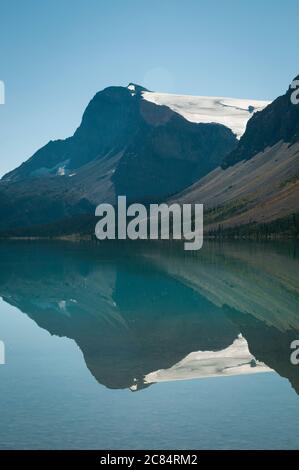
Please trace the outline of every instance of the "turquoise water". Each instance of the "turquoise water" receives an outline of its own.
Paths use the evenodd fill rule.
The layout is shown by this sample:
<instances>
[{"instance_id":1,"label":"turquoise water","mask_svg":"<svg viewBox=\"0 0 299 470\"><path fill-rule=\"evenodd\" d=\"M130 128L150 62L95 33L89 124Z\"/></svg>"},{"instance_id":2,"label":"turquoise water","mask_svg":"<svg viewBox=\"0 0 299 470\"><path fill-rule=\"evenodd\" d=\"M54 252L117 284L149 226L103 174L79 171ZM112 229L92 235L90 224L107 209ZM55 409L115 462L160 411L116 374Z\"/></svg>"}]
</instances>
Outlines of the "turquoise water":
<instances>
[{"instance_id":1,"label":"turquoise water","mask_svg":"<svg viewBox=\"0 0 299 470\"><path fill-rule=\"evenodd\" d=\"M158 449L196 449L299 448L298 422L299 418L299 367L290 362L290 343L299 337L299 272L298 247L290 243L206 243L199 253L185 253L180 245L114 244L13 242L0 244L0 339L5 345L5 365L0 365L0 449Z\"/></svg>"}]
</instances>

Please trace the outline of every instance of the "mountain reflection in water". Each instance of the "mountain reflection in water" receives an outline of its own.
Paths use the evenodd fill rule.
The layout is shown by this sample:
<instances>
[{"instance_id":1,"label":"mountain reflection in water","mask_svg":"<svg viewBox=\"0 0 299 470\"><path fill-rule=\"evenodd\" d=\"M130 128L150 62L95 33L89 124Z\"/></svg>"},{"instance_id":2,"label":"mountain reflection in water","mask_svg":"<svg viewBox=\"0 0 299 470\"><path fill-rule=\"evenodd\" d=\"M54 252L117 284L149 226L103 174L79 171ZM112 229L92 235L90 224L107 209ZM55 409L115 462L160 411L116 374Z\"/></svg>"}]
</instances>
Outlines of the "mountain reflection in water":
<instances>
[{"instance_id":1,"label":"mountain reflection in water","mask_svg":"<svg viewBox=\"0 0 299 470\"><path fill-rule=\"evenodd\" d=\"M138 243L84 243L74 244L67 242L44 243L38 242L5 242L0 245L0 294L6 302L16 307L53 335L73 339L82 351L87 367L98 382L110 388L138 390L160 381L177 380L274 371L287 379L299 394L298 368L290 363L290 343L299 337L299 271L298 248L295 244L266 243L262 244L242 242L226 243L206 242L201 252L185 253L181 245Z\"/></svg>"}]
</instances>

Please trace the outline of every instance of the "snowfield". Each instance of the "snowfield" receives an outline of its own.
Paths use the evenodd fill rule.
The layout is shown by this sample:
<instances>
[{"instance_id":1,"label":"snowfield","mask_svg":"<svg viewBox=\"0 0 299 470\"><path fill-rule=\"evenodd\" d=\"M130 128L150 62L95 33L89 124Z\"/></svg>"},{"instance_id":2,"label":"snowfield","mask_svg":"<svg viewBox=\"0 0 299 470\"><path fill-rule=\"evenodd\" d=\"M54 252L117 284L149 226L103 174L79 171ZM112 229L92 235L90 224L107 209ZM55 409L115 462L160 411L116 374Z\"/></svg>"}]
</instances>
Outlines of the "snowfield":
<instances>
[{"instance_id":1,"label":"snowfield","mask_svg":"<svg viewBox=\"0 0 299 470\"><path fill-rule=\"evenodd\" d=\"M209 377L232 376L246 374L250 374L272 372L272 370L263 363L256 360L253 355L249 352L248 343L241 334L231 345L222 351L199 351L191 353L178 363L169 369L163 369L152 372L146 375L144 381L146 383L152 383L181 380L199 379Z\"/></svg>"},{"instance_id":2,"label":"snowfield","mask_svg":"<svg viewBox=\"0 0 299 470\"><path fill-rule=\"evenodd\" d=\"M184 95L180 95L151 92L142 92L143 99L154 103L158 105L166 105L174 111L180 114L186 119L191 122L198 123L217 123L225 125L233 131L239 139L245 131L247 122L251 117L254 112L259 111L266 107L271 102L269 101L216 97L211 97Z\"/></svg>"}]
</instances>

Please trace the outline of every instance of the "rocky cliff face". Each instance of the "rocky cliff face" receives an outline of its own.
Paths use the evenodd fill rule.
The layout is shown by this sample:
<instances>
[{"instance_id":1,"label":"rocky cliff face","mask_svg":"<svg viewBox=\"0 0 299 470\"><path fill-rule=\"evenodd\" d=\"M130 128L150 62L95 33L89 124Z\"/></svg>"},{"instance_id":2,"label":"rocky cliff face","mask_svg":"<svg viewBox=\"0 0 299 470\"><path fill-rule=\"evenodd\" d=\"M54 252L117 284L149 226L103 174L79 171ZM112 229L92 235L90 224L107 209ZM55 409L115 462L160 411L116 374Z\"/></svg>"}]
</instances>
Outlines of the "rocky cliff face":
<instances>
[{"instance_id":1,"label":"rocky cliff face","mask_svg":"<svg viewBox=\"0 0 299 470\"><path fill-rule=\"evenodd\" d=\"M283 232L294 235L298 234L299 226L298 220L299 208L299 105L291 103L291 94L294 90L289 88L286 93L278 98L264 109L254 114L247 124L246 130L235 149L225 157L221 166L214 170L178 195L173 198L182 203L198 202L204 204L206 213L205 220L205 230L212 233L228 229L232 235L249 234L254 226L257 234L264 230L265 234Z\"/></svg>"},{"instance_id":2,"label":"rocky cliff face","mask_svg":"<svg viewBox=\"0 0 299 470\"><path fill-rule=\"evenodd\" d=\"M296 105L291 102L291 95L294 90L289 87L286 93L279 97L263 110L254 114L247 124L246 131L241 138L238 146L223 160L222 168L226 168L242 160L248 160L259 153L281 141L291 144L291 145L299 141L299 104ZM296 79L298 81L299 75Z\"/></svg>"}]
</instances>

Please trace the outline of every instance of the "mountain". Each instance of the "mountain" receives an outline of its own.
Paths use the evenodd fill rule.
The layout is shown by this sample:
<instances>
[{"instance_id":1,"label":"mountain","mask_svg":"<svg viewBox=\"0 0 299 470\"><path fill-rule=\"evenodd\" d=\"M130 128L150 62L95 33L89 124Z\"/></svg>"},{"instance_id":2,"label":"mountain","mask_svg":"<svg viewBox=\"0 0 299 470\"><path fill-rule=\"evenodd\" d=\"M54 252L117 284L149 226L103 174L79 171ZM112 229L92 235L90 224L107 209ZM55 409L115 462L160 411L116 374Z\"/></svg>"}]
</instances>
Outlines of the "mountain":
<instances>
[{"instance_id":1,"label":"mountain","mask_svg":"<svg viewBox=\"0 0 299 470\"><path fill-rule=\"evenodd\" d=\"M290 86L286 93L275 100L271 105L266 107L258 113L254 114L248 123L245 134L241 137L240 142L236 149L229 154L224 160L222 164L222 168L226 168L240 161L250 159L267 148L271 148L279 142L284 142L292 145L299 141L299 105L294 105L291 100L291 95L293 90ZM299 76L295 79L299 80Z\"/></svg>"},{"instance_id":2,"label":"mountain","mask_svg":"<svg viewBox=\"0 0 299 470\"><path fill-rule=\"evenodd\" d=\"M33 234L51 227L51 233L63 232L66 225L71 233L79 229L76 220L82 225L83 217L92 217L96 206L104 201L114 203L116 195L127 195L129 201L151 202L160 201L188 187L220 165L225 157L236 148L240 134L254 111L262 108L267 103L254 101L169 95L150 92L141 86L131 84L127 87L109 87L96 94L85 110L81 123L73 136L64 140L50 141L19 167L5 175L0 182L0 231L4 234L14 233Z\"/></svg>"},{"instance_id":3,"label":"mountain","mask_svg":"<svg viewBox=\"0 0 299 470\"><path fill-rule=\"evenodd\" d=\"M228 230L232 234L242 234L248 231L264 231L268 233L287 230L291 233L299 234L299 105L291 103L291 94L293 90L289 87L286 93L278 98L262 110L254 114L248 122L246 130L235 149L225 157L221 165L177 196L175 200L182 203L193 202L200 202L204 204L206 213L205 222L205 229L209 232Z\"/></svg>"}]
</instances>

